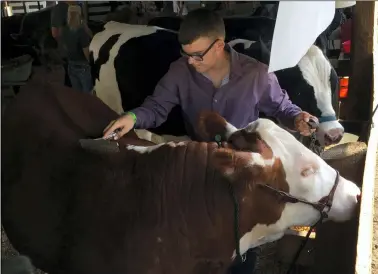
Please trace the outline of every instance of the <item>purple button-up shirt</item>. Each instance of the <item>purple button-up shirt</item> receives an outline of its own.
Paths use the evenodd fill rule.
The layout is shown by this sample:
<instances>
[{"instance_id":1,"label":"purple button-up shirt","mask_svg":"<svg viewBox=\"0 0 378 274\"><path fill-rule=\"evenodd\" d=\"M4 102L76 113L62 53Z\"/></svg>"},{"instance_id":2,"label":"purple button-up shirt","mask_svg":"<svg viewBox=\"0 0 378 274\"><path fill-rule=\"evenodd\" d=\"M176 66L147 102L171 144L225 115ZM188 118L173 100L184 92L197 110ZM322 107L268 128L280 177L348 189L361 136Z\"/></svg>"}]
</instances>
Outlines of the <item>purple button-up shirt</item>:
<instances>
[{"instance_id":1,"label":"purple button-up shirt","mask_svg":"<svg viewBox=\"0 0 378 274\"><path fill-rule=\"evenodd\" d=\"M198 72L188 64L187 58L183 57L172 63L169 70L159 82L156 87L153 95L147 97L141 106L130 111L135 113L137 117L135 128L144 129L157 127L166 121L168 114L175 105L181 105L189 136L196 140L194 131L198 118L198 114L203 110L212 110L217 112L236 128L241 128L258 119L259 111L276 118L290 128L294 128L294 117L300 113L301 109L290 101L286 92L281 89L275 74L267 72L268 66L231 48L227 46L226 50L230 51L231 63L230 75L224 80L219 88L215 88L210 80L204 75Z\"/></svg>"}]
</instances>

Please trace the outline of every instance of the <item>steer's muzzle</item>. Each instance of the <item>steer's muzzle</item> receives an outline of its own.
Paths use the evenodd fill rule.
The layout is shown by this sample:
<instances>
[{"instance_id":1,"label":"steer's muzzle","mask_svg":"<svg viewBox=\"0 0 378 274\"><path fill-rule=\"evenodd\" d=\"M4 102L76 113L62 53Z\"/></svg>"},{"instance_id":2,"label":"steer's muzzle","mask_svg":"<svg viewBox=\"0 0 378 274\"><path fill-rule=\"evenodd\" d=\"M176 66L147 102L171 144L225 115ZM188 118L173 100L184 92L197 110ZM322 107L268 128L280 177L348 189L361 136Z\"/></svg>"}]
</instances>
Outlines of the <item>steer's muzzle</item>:
<instances>
[{"instance_id":1,"label":"steer's muzzle","mask_svg":"<svg viewBox=\"0 0 378 274\"><path fill-rule=\"evenodd\" d=\"M340 142L344 134L344 129L340 128L333 128L326 132L325 131L324 139L324 143L326 146L336 144Z\"/></svg>"},{"instance_id":2,"label":"steer's muzzle","mask_svg":"<svg viewBox=\"0 0 378 274\"><path fill-rule=\"evenodd\" d=\"M357 185L350 181L342 177L340 177L339 185L336 190L333 205L331 209L329 214L330 218L336 221L345 221L351 219L356 213L356 209L358 208L361 196L361 189Z\"/></svg>"}]
</instances>

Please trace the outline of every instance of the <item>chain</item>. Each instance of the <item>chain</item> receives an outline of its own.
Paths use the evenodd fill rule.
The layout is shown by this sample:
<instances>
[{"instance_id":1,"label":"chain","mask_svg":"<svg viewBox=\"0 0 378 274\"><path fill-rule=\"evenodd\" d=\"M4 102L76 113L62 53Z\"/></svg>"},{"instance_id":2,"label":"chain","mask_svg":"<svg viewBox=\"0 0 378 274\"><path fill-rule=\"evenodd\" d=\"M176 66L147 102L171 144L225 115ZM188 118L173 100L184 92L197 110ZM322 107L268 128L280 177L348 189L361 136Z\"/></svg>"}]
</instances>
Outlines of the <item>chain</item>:
<instances>
[{"instance_id":1,"label":"chain","mask_svg":"<svg viewBox=\"0 0 378 274\"><path fill-rule=\"evenodd\" d=\"M309 149L315 153L316 154L320 156L321 156L324 151L324 149L319 143L316 138L316 134L314 133L312 133L310 137L310 140Z\"/></svg>"}]
</instances>

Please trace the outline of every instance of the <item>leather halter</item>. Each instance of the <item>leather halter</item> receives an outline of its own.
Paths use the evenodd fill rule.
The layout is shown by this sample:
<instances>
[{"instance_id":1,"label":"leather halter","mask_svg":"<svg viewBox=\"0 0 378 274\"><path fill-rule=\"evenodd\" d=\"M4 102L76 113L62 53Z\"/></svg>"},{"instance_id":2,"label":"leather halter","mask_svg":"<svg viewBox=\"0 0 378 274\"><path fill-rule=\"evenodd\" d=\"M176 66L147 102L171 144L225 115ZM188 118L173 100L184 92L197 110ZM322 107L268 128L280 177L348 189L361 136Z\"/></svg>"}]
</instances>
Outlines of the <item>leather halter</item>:
<instances>
[{"instance_id":1,"label":"leather halter","mask_svg":"<svg viewBox=\"0 0 378 274\"><path fill-rule=\"evenodd\" d=\"M258 184L258 186L262 187L267 190L281 197L282 197L285 202L294 203L298 203L298 202L306 204L311 206L315 209L319 211L323 219L324 218L328 218L328 214L332 206L333 202L334 195L338 185L340 176L338 171L336 171L336 176L333 187L331 189L328 195L323 197L317 202L310 202L306 200L299 198L293 196L286 192L279 190L276 189L266 184ZM328 210L324 209L328 208Z\"/></svg>"},{"instance_id":2,"label":"leather halter","mask_svg":"<svg viewBox=\"0 0 378 274\"><path fill-rule=\"evenodd\" d=\"M319 123L323 123L333 121L337 121L337 120L336 116L332 115L328 115L330 116L322 116L318 118L319 122Z\"/></svg>"}]
</instances>

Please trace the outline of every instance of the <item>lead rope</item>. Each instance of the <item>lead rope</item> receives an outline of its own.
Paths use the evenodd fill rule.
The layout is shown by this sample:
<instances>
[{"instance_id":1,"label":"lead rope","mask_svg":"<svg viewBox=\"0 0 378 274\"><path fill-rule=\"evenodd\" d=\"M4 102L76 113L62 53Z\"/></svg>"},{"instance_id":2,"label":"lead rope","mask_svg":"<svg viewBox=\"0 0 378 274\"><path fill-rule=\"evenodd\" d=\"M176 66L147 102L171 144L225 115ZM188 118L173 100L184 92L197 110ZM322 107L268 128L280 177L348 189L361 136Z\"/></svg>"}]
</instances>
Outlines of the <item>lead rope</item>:
<instances>
[{"instance_id":1,"label":"lead rope","mask_svg":"<svg viewBox=\"0 0 378 274\"><path fill-rule=\"evenodd\" d=\"M295 264L298 259L301 252L305 246L308 241L308 240L313 229L326 218L328 217L328 214L326 212L322 211L319 210L320 216L320 217L316 223L311 226L309 231L307 233L305 239L302 240L301 244L296 253L294 257L286 274L291 274L295 265Z\"/></svg>"},{"instance_id":2,"label":"lead rope","mask_svg":"<svg viewBox=\"0 0 378 274\"><path fill-rule=\"evenodd\" d=\"M300 255L302 251L307 243L311 233L314 228L322 221L324 217L323 214L322 214L320 219L313 225L310 228L306 235L305 239L302 240L301 244L296 253L292 261L286 274L291 274Z\"/></svg>"},{"instance_id":3,"label":"lead rope","mask_svg":"<svg viewBox=\"0 0 378 274\"><path fill-rule=\"evenodd\" d=\"M229 187L229 191L233 201L234 205L234 237L235 243L236 257L239 258L240 262L244 263L246 260L246 255L241 255L240 251L239 234L239 206L233 187L231 183L228 184ZM219 149L220 148L222 147L221 140L221 136L216 134L215 139Z\"/></svg>"}]
</instances>

